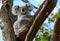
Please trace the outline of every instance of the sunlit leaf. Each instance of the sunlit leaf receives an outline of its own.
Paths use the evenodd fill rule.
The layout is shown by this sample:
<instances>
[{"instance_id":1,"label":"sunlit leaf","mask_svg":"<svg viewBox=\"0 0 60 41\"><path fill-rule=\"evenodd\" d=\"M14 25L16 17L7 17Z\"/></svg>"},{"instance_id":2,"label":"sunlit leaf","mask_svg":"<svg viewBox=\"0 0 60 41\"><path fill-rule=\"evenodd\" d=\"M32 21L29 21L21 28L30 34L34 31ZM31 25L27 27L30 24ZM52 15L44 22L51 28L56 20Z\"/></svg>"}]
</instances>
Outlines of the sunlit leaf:
<instances>
[{"instance_id":1,"label":"sunlit leaf","mask_svg":"<svg viewBox=\"0 0 60 41\"><path fill-rule=\"evenodd\" d=\"M44 28L44 24L42 24L41 28Z\"/></svg>"},{"instance_id":2,"label":"sunlit leaf","mask_svg":"<svg viewBox=\"0 0 60 41\"><path fill-rule=\"evenodd\" d=\"M44 29L43 33L45 33L47 31Z\"/></svg>"},{"instance_id":3,"label":"sunlit leaf","mask_svg":"<svg viewBox=\"0 0 60 41\"><path fill-rule=\"evenodd\" d=\"M47 33L52 34L53 34L53 30L51 30Z\"/></svg>"},{"instance_id":4,"label":"sunlit leaf","mask_svg":"<svg viewBox=\"0 0 60 41\"><path fill-rule=\"evenodd\" d=\"M57 14L53 16L53 20L55 18L60 18L60 14Z\"/></svg>"}]
</instances>

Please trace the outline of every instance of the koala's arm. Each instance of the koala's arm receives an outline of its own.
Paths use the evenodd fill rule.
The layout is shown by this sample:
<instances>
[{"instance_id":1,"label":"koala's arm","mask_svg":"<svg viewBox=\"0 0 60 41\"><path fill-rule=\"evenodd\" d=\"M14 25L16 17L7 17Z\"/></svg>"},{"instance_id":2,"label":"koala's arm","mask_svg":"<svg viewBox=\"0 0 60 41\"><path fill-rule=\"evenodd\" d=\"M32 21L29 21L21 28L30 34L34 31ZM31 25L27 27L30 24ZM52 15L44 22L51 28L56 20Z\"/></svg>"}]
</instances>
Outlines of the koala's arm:
<instances>
[{"instance_id":1,"label":"koala's arm","mask_svg":"<svg viewBox=\"0 0 60 41\"><path fill-rule=\"evenodd\" d=\"M18 25L18 21L16 21L13 25L14 30L15 34L15 35L19 35L19 33L18 28L19 30Z\"/></svg>"},{"instance_id":2,"label":"koala's arm","mask_svg":"<svg viewBox=\"0 0 60 41\"><path fill-rule=\"evenodd\" d=\"M13 26L14 28L15 35L18 37L23 31L26 31L26 26L30 21L32 18L33 17L29 15L27 16L26 14L25 16L19 19L15 22Z\"/></svg>"}]
</instances>

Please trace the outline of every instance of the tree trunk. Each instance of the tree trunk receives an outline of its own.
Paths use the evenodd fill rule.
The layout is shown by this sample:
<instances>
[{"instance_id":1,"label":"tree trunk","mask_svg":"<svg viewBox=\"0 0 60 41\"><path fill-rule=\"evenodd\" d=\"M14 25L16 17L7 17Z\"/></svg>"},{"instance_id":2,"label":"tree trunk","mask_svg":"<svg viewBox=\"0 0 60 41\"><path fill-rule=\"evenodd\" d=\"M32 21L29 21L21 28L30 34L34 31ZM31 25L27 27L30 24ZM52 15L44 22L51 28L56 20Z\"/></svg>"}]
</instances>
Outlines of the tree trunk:
<instances>
[{"instance_id":1,"label":"tree trunk","mask_svg":"<svg viewBox=\"0 0 60 41\"><path fill-rule=\"evenodd\" d=\"M60 18L57 18L56 23L55 21L54 32L52 37L52 41L60 41ZM57 14L60 14L60 10L59 13Z\"/></svg>"},{"instance_id":2,"label":"tree trunk","mask_svg":"<svg viewBox=\"0 0 60 41\"><path fill-rule=\"evenodd\" d=\"M11 12L12 0L5 0L1 0L3 1L3 7L2 5L0 16L4 24L4 26L2 30L3 38L4 41L15 41L15 37L13 29L13 27L12 23L8 14L11 14ZM7 2L4 3L4 1L5 1ZM10 5L9 6L9 4L10 4Z\"/></svg>"}]
</instances>

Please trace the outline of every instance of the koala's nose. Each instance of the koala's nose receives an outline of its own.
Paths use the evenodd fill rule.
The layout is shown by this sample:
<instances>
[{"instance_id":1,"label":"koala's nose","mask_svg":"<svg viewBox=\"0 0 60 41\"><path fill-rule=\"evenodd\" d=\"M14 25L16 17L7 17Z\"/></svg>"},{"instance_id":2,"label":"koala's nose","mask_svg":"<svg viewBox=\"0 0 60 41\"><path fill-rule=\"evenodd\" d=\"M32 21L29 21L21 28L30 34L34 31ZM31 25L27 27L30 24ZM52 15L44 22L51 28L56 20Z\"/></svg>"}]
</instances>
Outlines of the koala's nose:
<instances>
[{"instance_id":1,"label":"koala's nose","mask_svg":"<svg viewBox=\"0 0 60 41\"><path fill-rule=\"evenodd\" d=\"M27 10L26 12L26 8L22 8L21 11L22 14L26 14Z\"/></svg>"},{"instance_id":2,"label":"koala's nose","mask_svg":"<svg viewBox=\"0 0 60 41\"><path fill-rule=\"evenodd\" d=\"M22 8L22 12L25 12L25 8Z\"/></svg>"}]
</instances>

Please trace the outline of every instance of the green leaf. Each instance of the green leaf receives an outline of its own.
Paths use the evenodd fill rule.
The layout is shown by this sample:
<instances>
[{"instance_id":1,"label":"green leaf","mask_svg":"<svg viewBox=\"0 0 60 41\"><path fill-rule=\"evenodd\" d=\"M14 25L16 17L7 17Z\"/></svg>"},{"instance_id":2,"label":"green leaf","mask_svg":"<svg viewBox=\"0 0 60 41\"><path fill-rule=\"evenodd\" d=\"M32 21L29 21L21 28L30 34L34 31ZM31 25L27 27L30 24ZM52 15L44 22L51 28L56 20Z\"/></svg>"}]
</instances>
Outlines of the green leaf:
<instances>
[{"instance_id":1,"label":"green leaf","mask_svg":"<svg viewBox=\"0 0 60 41\"><path fill-rule=\"evenodd\" d=\"M51 35L52 33L53 35L53 30L50 30L48 33Z\"/></svg>"},{"instance_id":2,"label":"green leaf","mask_svg":"<svg viewBox=\"0 0 60 41\"><path fill-rule=\"evenodd\" d=\"M60 14L57 14L53 16L53 20L55 18L60 18Z\"/></svg>"},{"instance_id":3,"label":"green leaf","mask_svg":"<svg viewBox=\"0 0 60 41\"><path fill-rule=\"evenodd\" d=\"M44 29L43 33L45 33L47 31Z\"/></svg>"},{"instance_id":4,"label":"green leaf","mask_svg":"<svg viewBox=\"0 0 60 41\"><path fill-rule=\"evenodd\" d=\"M44 28L44 24L42 24L41 29Z\"/></svg>"}]
</instances>

